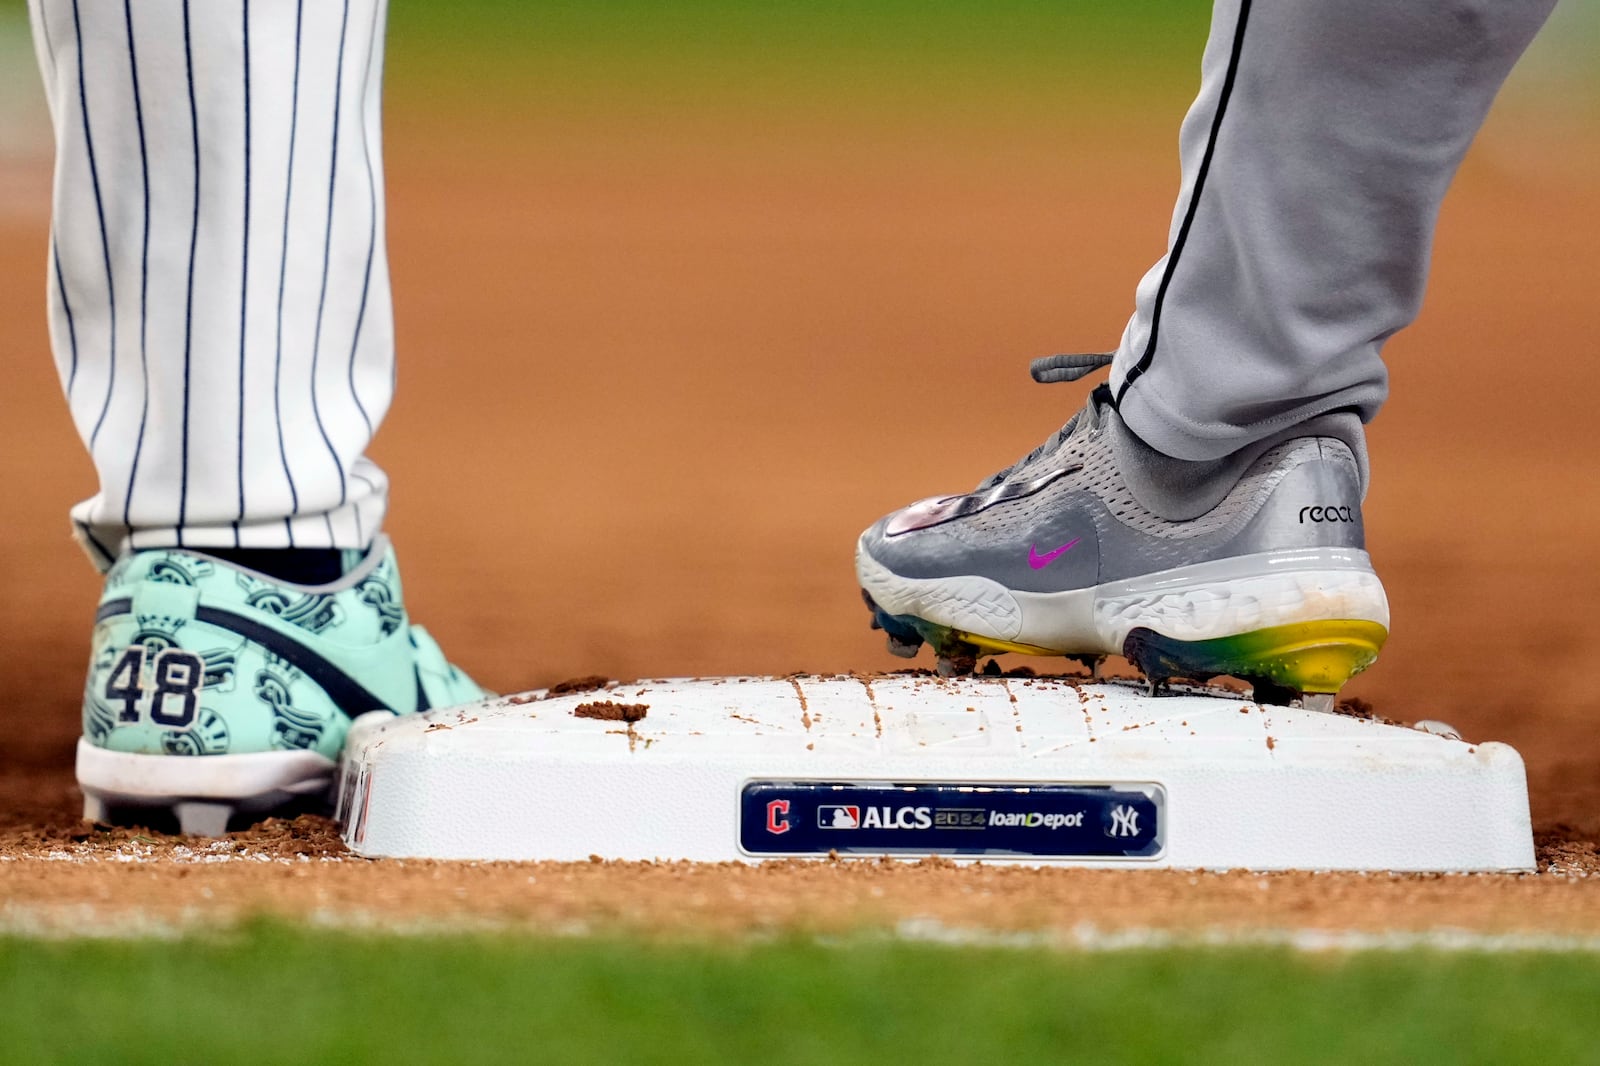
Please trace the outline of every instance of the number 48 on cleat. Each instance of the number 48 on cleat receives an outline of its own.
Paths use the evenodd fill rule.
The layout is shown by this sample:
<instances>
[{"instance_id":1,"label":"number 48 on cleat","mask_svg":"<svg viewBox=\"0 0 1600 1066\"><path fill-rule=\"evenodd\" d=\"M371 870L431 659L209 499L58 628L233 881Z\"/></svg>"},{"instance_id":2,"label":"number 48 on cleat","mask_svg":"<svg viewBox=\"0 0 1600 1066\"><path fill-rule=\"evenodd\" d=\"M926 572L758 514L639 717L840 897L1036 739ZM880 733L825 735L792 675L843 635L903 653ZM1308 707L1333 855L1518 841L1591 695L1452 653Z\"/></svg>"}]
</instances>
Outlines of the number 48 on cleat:
<instances>
[{"instance_id":1,"label":"number 48 on cleat","mask_svg":"<svg viewBox=\"0 0 1600 1066\"><path fill-rule=\"evenodd\" d=\"M173 728L185 728L193 723L197 713L199 693L203 684L204 666L200 656L178 648L168 648L154 656L152 673L155 682L149 707L150 720L155 724ZM146 652L144 645L132 645L123 652L107 679L104 693L106 700L123 704L117 720L126 723L139 721L138 703L144 694L144 667Z\"/></svg>"}]
</instances>

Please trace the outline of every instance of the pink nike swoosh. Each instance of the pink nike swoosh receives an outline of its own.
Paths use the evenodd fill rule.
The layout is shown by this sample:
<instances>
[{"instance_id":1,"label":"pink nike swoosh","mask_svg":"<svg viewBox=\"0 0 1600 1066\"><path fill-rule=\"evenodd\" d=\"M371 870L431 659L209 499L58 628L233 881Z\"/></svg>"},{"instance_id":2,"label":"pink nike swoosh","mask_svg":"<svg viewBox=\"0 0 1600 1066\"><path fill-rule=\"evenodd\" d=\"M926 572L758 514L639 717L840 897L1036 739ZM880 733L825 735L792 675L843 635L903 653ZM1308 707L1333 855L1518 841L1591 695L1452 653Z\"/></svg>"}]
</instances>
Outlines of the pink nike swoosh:
<instances>
[{"instance_id":1,"label":"pink nike swoosh","mask_svg":"<svg viewBox=\"0 0 1600 1066\"><path fill-rule=\"evenodd\" d=\"M1074 547L1080 542L1081 538L1076 538L1062 546L1047 553L1039 553L1035 546L1030 545L1028 560L1030 567L1035 570L1039 570L1045 568L1056 559Z\"/></svg>"}]
</instances>

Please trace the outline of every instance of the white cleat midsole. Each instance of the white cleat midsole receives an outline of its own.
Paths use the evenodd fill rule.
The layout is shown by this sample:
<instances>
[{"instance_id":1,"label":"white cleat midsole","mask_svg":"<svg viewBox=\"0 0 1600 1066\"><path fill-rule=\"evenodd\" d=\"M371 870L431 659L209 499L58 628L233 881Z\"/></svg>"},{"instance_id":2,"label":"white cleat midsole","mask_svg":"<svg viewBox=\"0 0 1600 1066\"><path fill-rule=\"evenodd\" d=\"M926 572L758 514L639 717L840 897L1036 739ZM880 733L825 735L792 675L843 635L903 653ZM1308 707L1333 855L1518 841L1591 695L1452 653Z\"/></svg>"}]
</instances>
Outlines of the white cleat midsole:
<instances>
[{"instance_id":1,"label":"white cleat midsole","mask_svg":"<svg viewBox=\"0 0 1600 1066\"><path fill-rule=\"evenodd\" d=\"M313 751L292 751L196 756L118 752L98 747L80 738L76 758L76 777L85 796L107 806L164 806L186 801L202 801L256 810L328 789L337 763Z\"/></svg>"},{"instance_id":2,"label":"white cleat midsole","mask_svg":"<svg viewBox=\"0 0 1600 1066\"><path fill-rule=\"evenodd\" d=\"M1295 623L1336 619L1371 621L1388 628L1390 616L1386 595L1365 551L1347 548L1305 548L1243 556L1200 563L1082 589L1050 593L1016 591L978 575L920 579L900 577L878 563L858 545L857 570L861 585L886 614L911 616L978 636L1072 653L1119 654L1130 631L1143 627L1180 641L1201 641Z\"/></svg>"}]
</instances>

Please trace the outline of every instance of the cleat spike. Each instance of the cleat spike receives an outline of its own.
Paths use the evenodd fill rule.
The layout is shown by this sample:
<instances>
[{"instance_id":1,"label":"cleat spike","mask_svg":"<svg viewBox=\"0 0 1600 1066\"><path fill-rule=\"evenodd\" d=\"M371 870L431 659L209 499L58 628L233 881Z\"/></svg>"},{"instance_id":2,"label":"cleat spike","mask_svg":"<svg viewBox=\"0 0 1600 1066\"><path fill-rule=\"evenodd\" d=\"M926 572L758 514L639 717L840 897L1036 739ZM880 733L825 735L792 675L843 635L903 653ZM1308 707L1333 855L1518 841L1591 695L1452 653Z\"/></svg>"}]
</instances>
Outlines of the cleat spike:
<instances>
[{"instance_id":1,"label":"cleat spike","mask_svg":"<svg viewBox=\"0 0 1600 1066\"><path fill-rule=\"evenodd\" d=\"M1320 713L1332 713L1335 705L1335 693L1306 693L1300 697L1300 704L1303 709Z\"/></svg>"},{"instance_id":2,"label":"cleat spike","mask_svg":"<svg viewBox=\"0 0 1600 1066\"><path fill-rule=\"evenodd\" d=\"M977 647L957 639L949 639L937 651L936 670L941 677L962 677L972 675L976 670L979 651Z\"/></svg>"},{"instance_id":3,"label":"cleat spike","mask_svg":"<svg viewBox=\"0 0 1600 1066\"><path fill-rule=\"evenodd\" d=\"M1305 695L1293 689L1276 683L1269 679L1247 677L1243 679L1250 682L1252 687L1251 696L1252 701L1259 705L1290 706L1300 702Z\"/></svg>"},{"instance_id":4,"label":"cleat spike","mask_svg":"<svg viewBox=\"0 0 1600 1066\"><path fill-rule=\"evenodd\" d=\"M919 652L922 642L920 638L913 641L907 641L889 632L886 636L886 646L890 654L900 658L908 659L915 658Z\"/></svg>"},{"instance_id":5,"label":"cleat spike","mask_svg":"<svg viewBox=\"0 0 1600 1066\"><path fill-rule=\"evenodd\" d=\"M230 804L198 801L175 802L172 809L178 820L180 832L185 835L211 837L224 835L227 831L228 823L233 813L233 808Z\"/></svg>"},{"instance_id":6,"label":"cleat spike","mask_svg":"<svg viewBox=\"0 0 1600 1066\"><path fill-rule=\"evenodd\" d=\"M1286 705L1308 693L1332 694L1375 660L1387 635L1383 626L1364 620L1327 620L1272 627L1224 637L1195 641L1176 640L1140 626L1129 631L1122 654L1147 676L1179 677L1201 682L1220 675L1230 675L1253 684L1255 702Z\"/></svg>"},{"instance_id":7,"label":"cleat spike","mask_svg":"<svg viewBox=\"0 0 1600 1066\"><path fill-rule=\"evenodd\" d=\"M874 627L882 630L886 634L890 653L903 658L914 657L925 640L925 635L913 624L915 620L888 615L880 609L874 609Z\"/></svg>"},{"instance_id":8,"label":"cleat spike","mask_svg":"<svg viewBox=\"0 0 1600 1066\"><path fill-rule=\"evenodd\" d=\"M1464 739L1458 729L1447 723L1437 720L1423 720L1415 723L1413 728L1418 730L1449 739L1458 740Z\"/></svg>"},{"instance_id":9,"label":"cleat spike","mask_svg":"<svg viewBox=\"0 0 1600 1066\"><path fill-rule=\"evenodd\" d=\"M86 793L84 797L83 812L82 818L86 821L106 823L108 821L107 814L107 807L103 799L96 795Z\"/></svg>"},{"instance_id":10,"label":"cleat spike","mask_svg":"<svg viewBox=\"0 0 1600 1066\"><path fill-rule=\"evenodd\" d=\"M1064 656L1067 660L1077 663L1089 671L1092 680L1100 681L1100 669L1105 657L1101 655L1087 654L1072 654Z\"/></svg>"}]
</instances>

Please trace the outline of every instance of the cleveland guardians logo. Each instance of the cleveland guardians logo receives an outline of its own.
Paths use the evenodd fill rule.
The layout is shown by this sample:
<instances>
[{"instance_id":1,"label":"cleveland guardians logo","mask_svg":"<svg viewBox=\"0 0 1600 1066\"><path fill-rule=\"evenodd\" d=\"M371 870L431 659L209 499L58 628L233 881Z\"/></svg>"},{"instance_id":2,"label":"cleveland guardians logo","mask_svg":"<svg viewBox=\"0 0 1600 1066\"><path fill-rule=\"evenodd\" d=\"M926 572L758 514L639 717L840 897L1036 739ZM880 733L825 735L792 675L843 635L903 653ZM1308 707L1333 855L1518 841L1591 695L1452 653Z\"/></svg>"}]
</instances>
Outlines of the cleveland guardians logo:
<instances>
[{"instance_id":1,"label":"cleveland guardians logo","mask_svg":"<svg viewBox=\"0 0 1600 1066\"><path fill-rule=\"evenodd\" d=\"M766 828L769 833L780 834L787 832L790 828L788 817L790 806L790 801L786 799L777 799L767 803Z\"/></svg>"}]
</instances>

